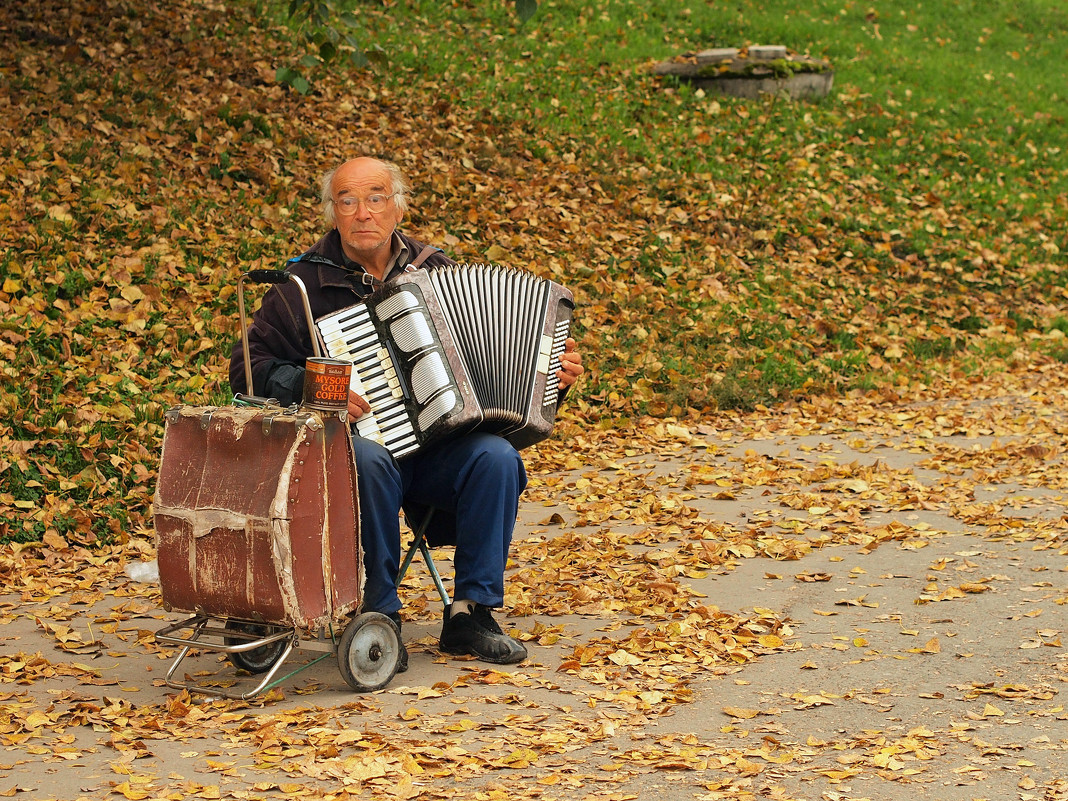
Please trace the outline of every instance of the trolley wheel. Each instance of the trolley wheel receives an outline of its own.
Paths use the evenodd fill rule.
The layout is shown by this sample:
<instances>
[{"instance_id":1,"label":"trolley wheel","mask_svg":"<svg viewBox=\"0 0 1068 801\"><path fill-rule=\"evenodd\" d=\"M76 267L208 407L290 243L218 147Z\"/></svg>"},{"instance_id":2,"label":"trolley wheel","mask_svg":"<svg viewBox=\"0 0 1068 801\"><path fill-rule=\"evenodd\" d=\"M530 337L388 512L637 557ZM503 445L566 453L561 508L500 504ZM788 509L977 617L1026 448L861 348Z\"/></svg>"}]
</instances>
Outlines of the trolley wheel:
<instances>
[{"instance_id":1,"label":"trolley wheel","mask_svg":"<svg viewBox=\"0 0 1068 801\"><path fill-rule=\"evenodd\" d=\"M261 674L271 669L284 652L287 644L285 638L250 650L228 653L227 657L234 666L253 674ZM228 631L238 632L257 638L264 637L277 632L278 628L262 624L238 621L227 621L224 628ZM248 642L248 637L226 636L223 640L228 647Z\"/></svg>"},{"instance_id":2,"label":"trolley wheel","mask_svg":"<svg viewBox=\"0 0 1068 801\"><path fill-rule=\"evenodd\" d=\"M396 673L400 664L402 644L400 633L395 623L388 616L375 612L368 612L356 616L348 624L339 643L337 653L340 671L347 684L356 692L368 692L385 688Z\"/></svg>"}]
</instances>

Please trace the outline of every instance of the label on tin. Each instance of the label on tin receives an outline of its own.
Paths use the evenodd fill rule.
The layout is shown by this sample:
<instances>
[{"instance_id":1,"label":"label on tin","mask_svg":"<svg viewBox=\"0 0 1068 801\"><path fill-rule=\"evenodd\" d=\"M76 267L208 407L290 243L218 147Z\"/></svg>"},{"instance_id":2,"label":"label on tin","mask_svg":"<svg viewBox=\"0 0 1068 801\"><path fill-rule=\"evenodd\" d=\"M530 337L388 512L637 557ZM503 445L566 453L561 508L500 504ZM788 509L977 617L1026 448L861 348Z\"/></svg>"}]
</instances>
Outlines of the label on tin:
<instances>
[{"instance_id":1,"label":"label on tin","mask_svg":"<svg viewBox=\"0 0 1068 801\"><path fill-rule=\"evenodd\" d=\"M350 362L322 357L311 357L306 360L306 373L303 390L303 407L332 412L347 410L349 388L352 366Z\"/></svg>"}]
</instances>

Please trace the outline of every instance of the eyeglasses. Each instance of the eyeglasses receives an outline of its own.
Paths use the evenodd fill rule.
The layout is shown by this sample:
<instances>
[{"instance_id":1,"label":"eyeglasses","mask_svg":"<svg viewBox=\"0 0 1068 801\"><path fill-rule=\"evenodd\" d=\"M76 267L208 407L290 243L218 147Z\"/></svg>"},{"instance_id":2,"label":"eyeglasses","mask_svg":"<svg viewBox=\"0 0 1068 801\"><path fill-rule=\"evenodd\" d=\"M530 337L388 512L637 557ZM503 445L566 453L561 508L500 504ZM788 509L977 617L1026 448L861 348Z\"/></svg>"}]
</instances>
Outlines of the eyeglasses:
<instances>
[{"instance_id":1,"label":"eyeglasses","mask_svg":"<svg viewBox=\"0 0 1068 801\"><path fill-rule=\"evenodd\" d=\"M386 209L388 202L396 193L387 195L381 194L373 194L363 198L352 196L346 196L332 201L341 216L351 216L356 213L361 202L365 205L368 211L373 214L381 213Z\"/></svg>"}]
</instances>

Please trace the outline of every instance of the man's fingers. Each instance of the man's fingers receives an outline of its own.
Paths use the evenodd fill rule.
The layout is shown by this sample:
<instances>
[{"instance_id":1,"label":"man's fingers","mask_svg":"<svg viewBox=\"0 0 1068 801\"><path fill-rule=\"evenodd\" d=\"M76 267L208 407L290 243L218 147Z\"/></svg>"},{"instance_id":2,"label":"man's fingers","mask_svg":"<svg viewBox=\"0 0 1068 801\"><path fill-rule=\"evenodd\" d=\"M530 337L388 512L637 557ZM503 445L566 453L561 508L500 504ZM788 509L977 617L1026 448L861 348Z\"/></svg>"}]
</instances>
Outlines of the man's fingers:
<instances>
[{"instance_id":1,"label":"man's fingers","mask_svg":"<svg viewBox=\"0 0 1068 801\"><path fill-rule=\"evenodd\" d=\"M368 402L361 396L350 390L348 401L348 413L354 419L358 419L364 414L371 410Z\"/></svg>"}]
</instances>

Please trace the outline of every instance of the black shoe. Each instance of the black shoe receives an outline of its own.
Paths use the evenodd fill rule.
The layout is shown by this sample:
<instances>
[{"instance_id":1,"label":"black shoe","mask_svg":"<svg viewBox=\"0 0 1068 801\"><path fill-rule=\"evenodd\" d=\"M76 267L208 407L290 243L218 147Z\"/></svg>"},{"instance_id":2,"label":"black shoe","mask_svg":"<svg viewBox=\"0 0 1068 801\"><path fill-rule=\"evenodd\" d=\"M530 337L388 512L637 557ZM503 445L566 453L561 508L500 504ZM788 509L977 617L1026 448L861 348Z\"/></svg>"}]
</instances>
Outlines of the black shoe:
<instances>
[{"instance_id":1,"label":"black shoe","mask_svg":"<svg viewBox=\"0 0 1068 801\"><path fill-rule=\"evenodd\" d=\"M524 646L512 637L505 635L491 615L490 608L480 604L475 604L469 613L462 613L452 616L452 605L446 606L440 642L440 648L443 652L451 654L471 654L484 661L500 664L508 664L520 662L528 656Z\"/></svg>"},{"instance_id":2,"label":"black shoe","mask_svg":"<svg viewBox=\"0 0 1068 801\"><path fill-rule=\"evenodd\" d=\"M402 639L401 639L399 663L396 673L402 673L408 671L408 653ZM402 629L402 620L399 613L386 613L386 615L396 624L399 634Z\"/></svg>"}]
</instances>

